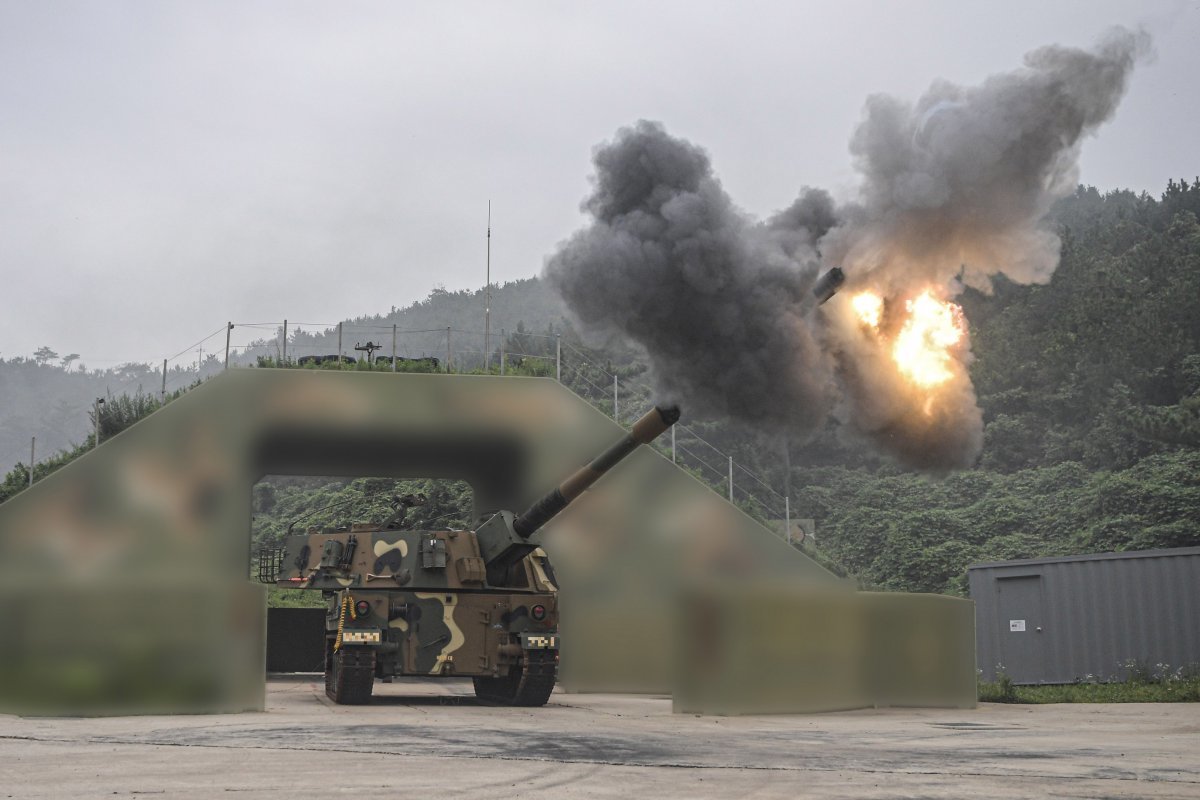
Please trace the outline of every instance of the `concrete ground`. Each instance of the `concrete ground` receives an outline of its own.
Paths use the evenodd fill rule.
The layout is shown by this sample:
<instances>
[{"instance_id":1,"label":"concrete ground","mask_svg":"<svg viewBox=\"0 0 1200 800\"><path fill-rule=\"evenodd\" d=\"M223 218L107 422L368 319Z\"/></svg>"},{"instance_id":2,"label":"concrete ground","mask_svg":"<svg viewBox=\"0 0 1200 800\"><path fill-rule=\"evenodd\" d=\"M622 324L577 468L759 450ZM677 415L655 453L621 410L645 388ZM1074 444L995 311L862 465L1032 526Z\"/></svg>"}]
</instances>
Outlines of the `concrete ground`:
<instances>
[{"instance_id":1,"label":"concrete ground","mask_svg":"<svg viewBox=\"0 0 1200 800\"><path fill-rule=\"evenodd\" d=\"M1133 705L983 706L974 711L888 710L800 716L725 718L673 715L667 697L555 694L543 709L492 708L475 704L469 683L426 681L376 685L377 700L369 707L338 707L326 700L319 679L270 680L267 712L224 716L55 719L0 716L0 798L105 797L148 794L182 798L378 796L495 797L791 797L876 798L1143 797L1200 798L1200 705Z\"/></svg>"}]
</instances>

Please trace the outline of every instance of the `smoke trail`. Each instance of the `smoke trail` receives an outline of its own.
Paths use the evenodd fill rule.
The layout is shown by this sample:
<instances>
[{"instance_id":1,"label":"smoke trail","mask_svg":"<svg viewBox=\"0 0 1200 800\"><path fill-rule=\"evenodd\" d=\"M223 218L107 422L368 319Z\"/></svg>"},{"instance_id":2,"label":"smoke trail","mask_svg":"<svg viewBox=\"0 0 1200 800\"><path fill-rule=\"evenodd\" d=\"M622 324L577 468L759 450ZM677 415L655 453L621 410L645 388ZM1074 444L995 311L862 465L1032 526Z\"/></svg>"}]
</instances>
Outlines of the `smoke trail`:
<instances>
[{"instance_id":1,"label":"smoke trail","mask_svg":"<svg viewBox=\"0 0 1200 800\"><path fill-rule=\"evenodd\" d=\"M991 276L1002 273L1019 282L1046 281L1058 263L1060 241L1043 219L1053 201L1074 189L1079 143L1114 114L1135 62L1150 49L1147 35L1117 29L1091 51L1052 46L1029 53L1023 68L966 88L939 81L913 105L882 95L871 97L849 148L863 180L857 201L838 209L824 191L806 190L792 207L761 223L736 208L713 174L708 157L699 147L668 135L660 124L641 121L596 150L594 190L583 206L594 221L565 242L547 262L546 275L586 329L617 330L646 349L660 391L697 412L727 415L769 431L810 432L834 407L853 429L910 466L939 471L973 464L982 446L982 418L967 371L969 346L955 348L953 377L932 396L907 383L891 362L887 333L895 331L906 300L926 289L950 297L966 284L989 290ZM841 297L816 312L808 292L823 263L844 266L851 290L869 289L881 295L887 310L883 327L868 335Z\"/></svg>"}]
</instances>

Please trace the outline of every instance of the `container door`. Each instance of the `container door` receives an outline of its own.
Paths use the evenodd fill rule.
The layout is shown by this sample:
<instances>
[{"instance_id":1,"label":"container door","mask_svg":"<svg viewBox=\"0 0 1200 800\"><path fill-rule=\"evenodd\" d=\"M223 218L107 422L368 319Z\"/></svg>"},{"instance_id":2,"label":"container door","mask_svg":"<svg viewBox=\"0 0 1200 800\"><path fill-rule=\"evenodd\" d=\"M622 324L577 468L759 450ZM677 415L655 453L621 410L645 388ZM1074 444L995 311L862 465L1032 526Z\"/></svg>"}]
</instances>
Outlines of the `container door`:
<instances>
[{"instance_id":1,"label":"container door","mask_svg":"<svg viewBox=\"0 0 1200 800\"><path fill-rule=\"evenodd\" d=\"M1038 683L1046 680L1044 621L1042 606L1042 581L1040 575L1014 577L998 577L996 583L999 617L994 623L999 626L1000 652L1003 671L1017 683Z\"/></svg>"}]
</instances>

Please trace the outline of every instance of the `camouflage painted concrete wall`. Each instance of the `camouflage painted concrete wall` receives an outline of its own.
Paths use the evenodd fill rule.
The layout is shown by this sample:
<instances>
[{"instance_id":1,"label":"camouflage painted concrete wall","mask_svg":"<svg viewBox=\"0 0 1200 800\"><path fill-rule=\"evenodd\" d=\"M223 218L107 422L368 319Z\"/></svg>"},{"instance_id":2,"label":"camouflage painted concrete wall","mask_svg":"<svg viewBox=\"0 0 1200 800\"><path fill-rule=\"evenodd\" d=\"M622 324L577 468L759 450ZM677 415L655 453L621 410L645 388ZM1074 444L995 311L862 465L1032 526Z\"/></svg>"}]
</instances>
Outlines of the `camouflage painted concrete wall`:
<instances>
[{"instance_id":1,"label":"camouflage painted concrete wall","mask_svg":"<svg viewBox=\"0 0 1200 800\"><path fill-rule=\"evenodd\" d=\"M553 381L540 379L277 370L231 371L205 384L0 506L0 590L13 611L0 622L0 702L6 707L59 708L63 711L260 708L262 703L263 589L247 582L251 486L266 473L464 477L475 487L477 511L522 507L620 434L615 424ZM762 566L788 561L801 572L825 573L779 542L654 452L642 451L542 533L564 577L580 585L580 621L588 605L649 590L638 625L662 630L667 616L663 598L673 576L706 559L719 560L721 545ZM571 626L570 640L588 641L583 623ZM667 674L648 674L649 685L663 685Z\"/></svg>"},{"instance_id":2,"label":"camouflage painted concrete wall","mask_svg":"<svg viewBox=\"0 0 1200 800\"><path fill-rule=\"evenodd\" d=\"M859 592L843 587L767 579L695 582L684 589L678 608L673 700L676 712L717 714L782 713L906 706L973 708L977 703L974 649L974 605L970 600L936 595Z\"/></svg>"},{"instance_id":3,"label":"camouflage painted concrete wall","mask_svg":"<svg viewBox=\"0 0 1200 800\"><path fill-rule=\"evenodd\" d=\"M503 508L520 510L622 434L615 423L555 382L547 379L255 369L231 371L197 388L0 507L0 594L10 612L0 617L0 706L48 713L231 710L263 707L264 590L248 582L251 486L264 474L466 478L474 487L477 513ZM563 591L563 684L573 690L623 689L668 692L674 688L678 601L684 586L725 580L835 586L833 577L654 451L642 447L538 535L554 562ZM934 691L930 704L960 704ZM919 619L919 608L901 614Z\"/></svg>"}]
</instances>

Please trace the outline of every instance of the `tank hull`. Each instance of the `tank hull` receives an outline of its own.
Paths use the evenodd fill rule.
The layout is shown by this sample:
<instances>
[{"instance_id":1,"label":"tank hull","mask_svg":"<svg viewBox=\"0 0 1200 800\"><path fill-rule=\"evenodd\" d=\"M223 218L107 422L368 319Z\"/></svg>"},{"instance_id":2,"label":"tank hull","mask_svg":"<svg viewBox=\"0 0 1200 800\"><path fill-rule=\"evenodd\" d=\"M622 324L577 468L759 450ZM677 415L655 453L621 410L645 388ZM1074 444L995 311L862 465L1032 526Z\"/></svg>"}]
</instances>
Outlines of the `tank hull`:
<instances>
[{"instance_id":1,"label":"tank hull","mask_svg":"<svg viewBox=\"0 0 1200 800\"><path fill-rule=\"evenodd\" d=\"M369 703L375 680L409 676L473 678L477 695L482 701L505 705L538 706L546 704L557 680L558 656L557 608L554 592L452 591L366 591L349 589L327 594L325 677L326 694L340 705Z\"/></svg>"},{"instance_id":2,"label":"tank hull","mask_svg":"<svg viewBox=\"0 0 1200 800\"><path fill-rule=\"evenodd\" d=\"M260 555L270 579L282 587L316 590L325 596L325 681L327 694L338 703L355 704L369 702L375 680L409 676L474 678L478 695L487 701L517 705L542 705L548 699L558 672L558 611L553 569L542 551L536 548L504 572L504 586L490 585L475 532L385 530L369 525L354 525L348 530L290 536L275 556Z\"/></svg>"},{"instance_id":3,"label":"tank hull","mask_svg":"<svg viewBox=\"0 0 1200 800\"><path fill-rule=\"evenodd\" d=\"M364 647L375 651L375 675L380 678L399 676L450 677L500 677L521 664L528 650L546 650L557 654L557 596L551 592L377 590L347 590L327 596L326 638L336 651L344 647Z\"/></svg>"}]
</instances>

